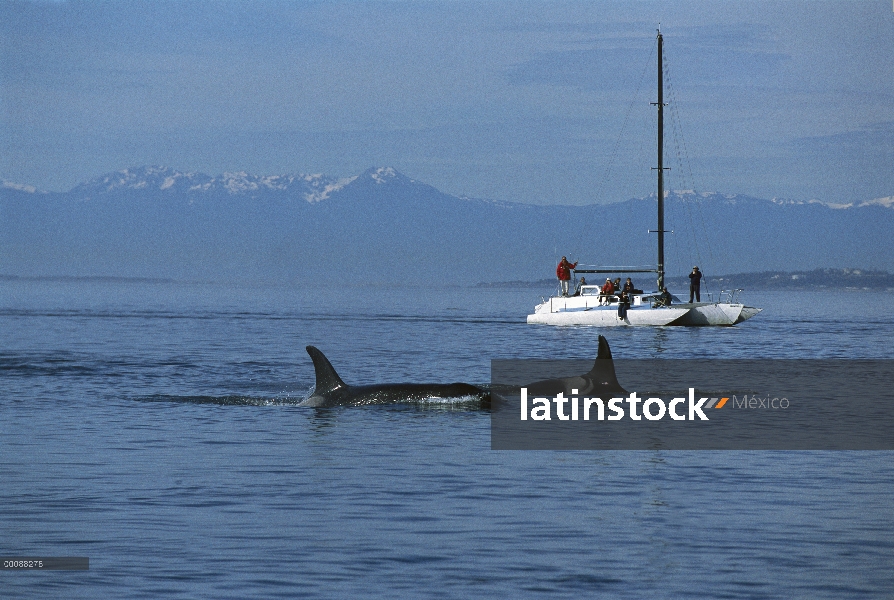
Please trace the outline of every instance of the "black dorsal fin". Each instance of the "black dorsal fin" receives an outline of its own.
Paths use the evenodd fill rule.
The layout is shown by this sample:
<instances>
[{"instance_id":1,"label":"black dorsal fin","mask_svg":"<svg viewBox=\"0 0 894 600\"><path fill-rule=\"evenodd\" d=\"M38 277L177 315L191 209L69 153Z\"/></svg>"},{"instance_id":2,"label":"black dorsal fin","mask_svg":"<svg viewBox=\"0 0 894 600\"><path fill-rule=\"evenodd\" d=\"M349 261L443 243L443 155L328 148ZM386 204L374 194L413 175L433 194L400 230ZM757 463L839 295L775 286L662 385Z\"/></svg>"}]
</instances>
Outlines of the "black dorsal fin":
<instances>
[{"instance_id":1,"label":"black dorsal fin","mask_svg":"<svg viewBox=\"0 0 894 600\"><path fill-rule=\"evenodd\" d=\"M612 358L612 354L607 340L600 334L597 357L591 370L588 375L593 381L599 384L623 390L618 381L616 375Z\"/></svg>"},{"instance_id":2,"label":"black dorsal fin","mask_svg":"<svg viewBox=\"0 0 894 600\"><path fill-rule=\"evenodd\" d=\"M323 393L347 386L341 379L329 361L321 351L312 346L307 346L306 350L310 356L314 364L316 381L314 393Z\"/></svg>"}]
</instances>

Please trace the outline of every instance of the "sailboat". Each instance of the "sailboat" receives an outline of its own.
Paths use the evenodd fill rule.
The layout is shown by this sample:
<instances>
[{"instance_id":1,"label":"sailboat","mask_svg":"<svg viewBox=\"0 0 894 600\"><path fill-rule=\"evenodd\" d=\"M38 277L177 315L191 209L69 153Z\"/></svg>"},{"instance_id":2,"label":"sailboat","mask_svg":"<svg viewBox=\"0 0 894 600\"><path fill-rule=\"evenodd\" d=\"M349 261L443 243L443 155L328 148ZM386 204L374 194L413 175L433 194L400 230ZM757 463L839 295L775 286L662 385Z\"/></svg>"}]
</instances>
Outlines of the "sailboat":
<instances>
[{"instance_id":1,"label":"sailboat","mask_svg":"<svg viewBox=\"0 0 894 600\"><path fill-rule=\"evenodd\" d=\"M583 285L575 296L556 296L545 299L535 307L534 313L527 316L527 323L554 325L629 326L730 326L740 323L758 314L763 309L747 306L737 301L739 290L721 293L718 302L673 303L666 305L661 301L660 294L664 287L665 272L664 249L664 181L663 150L664 125L663 54L663 38L660 29L657 34L658 53L658 97L657 102L658 124L657 144L658 148L657 184L658 217L657 230L658 250L656 268L644 267L603 267L575 269L575 273L605 273L618 274L641 273L657 273L658 292L630 294L629 306L624 317L619 316L619 297L601 294L599 285Z\"/></svg>"}]
</instances>

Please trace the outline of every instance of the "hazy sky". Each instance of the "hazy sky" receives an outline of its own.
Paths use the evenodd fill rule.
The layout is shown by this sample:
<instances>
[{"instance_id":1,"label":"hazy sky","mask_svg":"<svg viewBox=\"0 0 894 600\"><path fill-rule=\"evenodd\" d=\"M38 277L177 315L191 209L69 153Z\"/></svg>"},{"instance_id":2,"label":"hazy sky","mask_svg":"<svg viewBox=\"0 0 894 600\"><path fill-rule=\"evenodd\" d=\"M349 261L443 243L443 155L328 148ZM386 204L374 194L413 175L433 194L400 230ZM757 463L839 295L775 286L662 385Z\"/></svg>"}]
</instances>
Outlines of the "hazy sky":
<instances>
[{"instance_id":1,"label":"hazy sky","mask_svg":"<svg viewBox=\"0 0 894 600\"><path fill-rule=\"evenodd\" d=\"M668 85L667 157L670 164L669 187L844 202L894 195L894 10L891 0L842 2L265 2L246 2L0 2L0 178L59 192L105 172L143 164L211 174L244 170L254 174L319 173L348 177L372 166L392 166L407 175L457 195L539 203L613 202L654 191L655 138L655 31L659 21L664 35Z\"/></svg>"}]
</instances>

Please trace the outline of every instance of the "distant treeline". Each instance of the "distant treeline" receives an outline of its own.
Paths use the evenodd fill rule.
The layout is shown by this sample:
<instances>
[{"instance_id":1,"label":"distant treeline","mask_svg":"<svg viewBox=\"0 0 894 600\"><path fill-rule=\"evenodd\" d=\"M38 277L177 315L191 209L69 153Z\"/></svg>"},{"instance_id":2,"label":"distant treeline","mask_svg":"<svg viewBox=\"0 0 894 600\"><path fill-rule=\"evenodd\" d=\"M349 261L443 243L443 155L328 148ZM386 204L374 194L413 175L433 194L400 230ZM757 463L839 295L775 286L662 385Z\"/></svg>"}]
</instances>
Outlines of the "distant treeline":
<instances>
[{"instance_id":1,"label":"distant treeline","mask_svg":"<svg viewBox=\"0 0 894 600\"><path fill-rule=\"evenodd\" d=\"M894 289L894 275L885 271L846 268L842 269L821 269L791 272L771 271L715 276L706 273L702 284L712 289L732 289L741 288L753 290L800 290L823 289L864 289L883 290ZM475 286L481 288L554 287L558 284L554 278L535 281L482 282ZM689 279L685 277L668 277L665 282L671 291L678 292L689 288ZM653 277L644 277L640 273L638 277L633 277L634 284L641 288L649 290L655 285L649 286L646 282L652 283ZM602 284L604 279L597 277L591 281L595 284Z\"/></svg>"}]
</instances>

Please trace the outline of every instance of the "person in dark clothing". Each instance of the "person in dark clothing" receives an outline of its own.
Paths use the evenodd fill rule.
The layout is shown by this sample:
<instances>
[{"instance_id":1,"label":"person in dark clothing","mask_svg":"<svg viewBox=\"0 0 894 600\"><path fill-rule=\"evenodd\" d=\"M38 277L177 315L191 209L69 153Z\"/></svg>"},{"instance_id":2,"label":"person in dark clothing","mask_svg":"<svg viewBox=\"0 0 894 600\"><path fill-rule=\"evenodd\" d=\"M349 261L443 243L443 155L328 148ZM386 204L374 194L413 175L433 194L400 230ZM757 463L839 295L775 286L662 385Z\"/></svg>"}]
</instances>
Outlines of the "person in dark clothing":
<instances>
[{"instance_id":1,"label":"person in dark clothing","mask_svg":"<svg viewBox=\"0 0 894 600\"><path fill-rule=\"evenodd\" d=\"M702 276L702 274L697 266L695 266L689 275L690 281L690 297L689 302L693 303L693 296L697 302L700 302L700 283Z\"/></svg>"},{"instance_id":2,"label":"person in dark clothing","mask_svg":"<svg viewBox=\"0 0 894 600\"><path fill-rule=\"evenodd\" d=\"M661 294L658 297L657 306L671 306L672 302L672 296L666 287L664 287Z\"/></svg>"},{"instance_id":3,"label":"person in dark clothing","mask_svg":"<svg viewBox=\"0 0 894 600\"><path fill-rule=\"evenodd\" d=\"M627 315L627 311L630 305L629 297L627 293L622 291L622 292L619 298L618 312L618 316L619 320L625 320Z\"/></svg>"},{"instance_id":4,"label":"person in dark clothing","mask_svg":"<svg viewBox=\"0 0 894 600\"><path fill-rule=\"evenodd\" d=\"M585 278L586 277L581 277L581 278L577 286L573 295L574 296L576 297L581 295L583 286L587 285Z\"/></svg>"},{"instance_id":5,"label":"person in dark clothing","mask_svg":"<svg viewBox=\"0 0 894 600\"><path fill-rule=\"evenodd\" d=\"M632 282L631 278L628 277L623 287L623 291L629 294L639 294L643 291L635 288Z\"/></svg>"}]
</instances>

